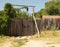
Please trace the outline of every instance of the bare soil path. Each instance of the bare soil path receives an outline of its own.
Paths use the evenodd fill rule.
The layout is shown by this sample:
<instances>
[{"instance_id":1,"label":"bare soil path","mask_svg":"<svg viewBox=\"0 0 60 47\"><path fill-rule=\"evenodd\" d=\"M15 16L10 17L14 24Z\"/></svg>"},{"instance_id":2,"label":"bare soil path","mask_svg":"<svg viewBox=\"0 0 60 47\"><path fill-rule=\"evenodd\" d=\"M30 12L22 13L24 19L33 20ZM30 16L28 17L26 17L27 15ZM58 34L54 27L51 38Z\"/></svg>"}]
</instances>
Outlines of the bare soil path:
<instances>
[{"instance_id":1,"label":"bare soil path","mask_svg":"<svg viewBox=\"0 0 60 47\"><path fill-rule=\"evenodd\" d=\"M26 45L20 46L23 47L60 47L60 44L55 43L57 44L51 44L47 42L45 42L41 40L30 40L30 41L25 44Z\"/></svg>"}]
</instances>

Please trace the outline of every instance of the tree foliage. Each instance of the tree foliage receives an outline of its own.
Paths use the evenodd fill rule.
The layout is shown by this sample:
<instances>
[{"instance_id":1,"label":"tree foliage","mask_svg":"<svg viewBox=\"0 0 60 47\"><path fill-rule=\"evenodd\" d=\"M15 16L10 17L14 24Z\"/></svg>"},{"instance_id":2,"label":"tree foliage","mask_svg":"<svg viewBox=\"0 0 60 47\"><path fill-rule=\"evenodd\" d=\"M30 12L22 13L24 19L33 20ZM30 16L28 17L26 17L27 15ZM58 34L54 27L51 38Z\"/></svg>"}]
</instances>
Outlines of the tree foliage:
<instances>
[{"instance_id":1,"label":"tree foliage","mask_svg":"<svg viewBox=\"0 0 60 47\"><path fill-rule=\"evenodd\" d=\"M26 12L19 10L21 9L15 8L11 5L13 4L7 3L6 3L4 7L4 10L0 10L0 34L5 34L6 32L6 30L7 32L9 27L10 21L10 19L13 18L28 18L29 16L27 15L30 15ZM23 7L28 11L28 7L27 6Z\"/></svg>"},{"instance_id":2,"label":"tree foliage","mask_svg":"<svg viewBox=\"0 0 60 47\"><path fill-rule=\"evenodd\" d=\"M3 16L4 15L4 11L2 9L0 12L0 16Z\"/></svg>"},{"instance_id":3,"label":"tree foliage","mask_svg":"<svg viewBox=\"0 0 60 47\"><path fill-rule=\"evenodd\" d=\"M43 15L60 15L60 1L58 0L50 0L50 1L45 3L45 8L42 9L35 14L38 14L35 16L39 17L40 16L37 16L42 14Z\"/></svg>"},{"instance_id":4,"label":"tree foliage","mask_svg":"<svg viewBox=\"0 0 60 47\"><path fill-rule=\"evenodd\" d=\"M28 18L29 16L29 14L27 12L23 11L20 10L22 9L15 8L16 14L16 18Z\"/></svg>"},{"instance_id":5,"label":"tree foliage","mask_svg":"<svg viewBox=\"0 0 60 47\"><path fill-rule=\"evenodd\" d=\"M16 15L16 13L12 5L13 4L7 3L6 2L4 9L5 15L9 16L10 18L14 18Z\"/></svg>"},{"instance_id":6,"label":"tree foliage","mask_svg":"<svg viewBox=\"0 0 60 47\"><path fill-rule=\"evenodd\" d=\"M9 20L8 16L3 16L5 15L1 16L0 17L0 34L6 34L6 33L8 26L8 18Z\"/></svg>"},{"instance_id":7,"label":"tree foliage","mask_svg":"<svg viewBox=\"0 0 60 47\"><path fill-rule=\"evenodd\" d=\"M19 12L19 15L18 13L16 17L19 18L28 18L28 14L25 12Z\"/></svg>"},{"instance_id":8,"label":"tree foliage","mask_svg":"<svg viewBox=\"0 0 60 47\"><path fill-rule=\"evenodd\" d=\"M16 13L15 12L15 11L11 4L10 3L6 3L4 9L5 10L0 11L0 34L6 34L7 29L8 31L10 20L10 18L14 18Z\"/></svg>"},{"instance_id":9,"label":"tree foliage","mask_svg":"<svg viewBox=\"0 0 60 47\"><path fill-rule=\"evenodd\" d=\"M60 0L59 2L56 0L57 1L51 0L53 1L46 2L45 5L46 10L49 15L60 15Z\"/></svg>"}]
</instances>

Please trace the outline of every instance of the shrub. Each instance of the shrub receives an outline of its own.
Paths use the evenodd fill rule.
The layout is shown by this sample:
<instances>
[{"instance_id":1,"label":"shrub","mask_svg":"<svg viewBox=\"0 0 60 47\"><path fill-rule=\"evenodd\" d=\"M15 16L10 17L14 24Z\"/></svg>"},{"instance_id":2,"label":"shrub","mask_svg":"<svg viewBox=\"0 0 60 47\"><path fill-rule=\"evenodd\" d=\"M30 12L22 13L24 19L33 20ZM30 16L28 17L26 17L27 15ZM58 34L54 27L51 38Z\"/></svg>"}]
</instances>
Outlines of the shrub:
<instances>
[{"instance_id":1,"label":"shrub","mask_svg":"<svg viewBox=\"0 0 60 47\"><path fill-rule=\"evenodd\" d=\"M8 27L8 25L9 21L8 23L9 17L7 16L0 16L0 36L2 34L6 34L7 29Z\"/></svg>"}]
</instances>

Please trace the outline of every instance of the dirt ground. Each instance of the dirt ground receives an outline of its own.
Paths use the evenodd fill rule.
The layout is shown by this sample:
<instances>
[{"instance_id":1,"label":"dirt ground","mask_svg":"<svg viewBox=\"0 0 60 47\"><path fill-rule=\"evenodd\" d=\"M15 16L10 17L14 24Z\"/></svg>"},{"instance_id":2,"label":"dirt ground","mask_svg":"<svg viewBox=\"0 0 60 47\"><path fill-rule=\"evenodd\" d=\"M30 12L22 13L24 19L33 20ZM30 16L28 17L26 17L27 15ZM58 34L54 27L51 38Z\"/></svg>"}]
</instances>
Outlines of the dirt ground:
<instances>
[{"instance_id":1,"label":"dirt ground","mask_svg":"<svg viewBox=\"0 0 60 47\"><path fill-rule=\"evenodd\" d=\"M42 32L42 34L40 38L37 38L36 34L35 36L23 36L23 37L5 37L3 36L3 38L0 38L0 47L60 47L60 32L54 32L54 35L53 35L53 32ZM19 41L21 41L21 40L23 41L22 39L26 39L27 40L27 42L25 42L23 45L20 45L20 42ZM55 35L55 36L54 36Z\"/></svg>"},{"instance_id":2,"label":"dirt ground","mask_svg":"<svg viewBox=\"0 0 60 47\"><path fill-rule=\"evenodd\" d=\"M53 43L49 42L51 43L45 41L39 40L32 40L28 41L27 43L24 43L26 44L20 47L60 47L60 43Z\"/></svg>"},{"instance_id":3,"label":"dirt ground","mask_svg":"<svg viewBox=\"0 0 60 47\"><path fill-rule=\"evenodd\" d=\"M30 40L29 38L28 40L24 45L20 46L17 47L59 47L60 47L60 42L56 42L55 44L54 40L52 41L48 41L50 40L46 41L45 42L46 38L45 40L39 39L32 39ZM15 43L13 43L13 40L7 40L4 44L0 45L0 47L13 47L13 44L15 45L16 41ZM23 39L27 37L23 37L21 38L17 37L18 38L14 38L18 40L19 39ZM16 47L18 46L16 46L14 46Z\"/></svg>"}]
</instances>

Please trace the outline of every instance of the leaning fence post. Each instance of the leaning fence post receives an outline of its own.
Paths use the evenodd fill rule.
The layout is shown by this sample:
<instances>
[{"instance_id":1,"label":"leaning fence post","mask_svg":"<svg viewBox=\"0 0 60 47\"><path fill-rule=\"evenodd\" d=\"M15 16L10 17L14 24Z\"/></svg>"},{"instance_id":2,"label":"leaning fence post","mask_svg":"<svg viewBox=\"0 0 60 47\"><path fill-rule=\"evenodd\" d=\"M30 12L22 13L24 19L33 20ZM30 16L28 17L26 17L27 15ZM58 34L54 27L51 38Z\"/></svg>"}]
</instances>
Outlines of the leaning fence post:
<instances>
[{"instance_id":1,"label":"leaning fence post","mask_svg":"<svg viewBox=\"0 0 60 47\"><path fill-rule=\"evenodd\" d=\"M32 14L35 25L38 35L37 35L39 39L39 35L40 36L38 27L36 19L34 15L34 7L32 7L33 11L32 9L33 13L33 16Z\"/></svg>"}]
</instances>

